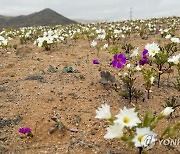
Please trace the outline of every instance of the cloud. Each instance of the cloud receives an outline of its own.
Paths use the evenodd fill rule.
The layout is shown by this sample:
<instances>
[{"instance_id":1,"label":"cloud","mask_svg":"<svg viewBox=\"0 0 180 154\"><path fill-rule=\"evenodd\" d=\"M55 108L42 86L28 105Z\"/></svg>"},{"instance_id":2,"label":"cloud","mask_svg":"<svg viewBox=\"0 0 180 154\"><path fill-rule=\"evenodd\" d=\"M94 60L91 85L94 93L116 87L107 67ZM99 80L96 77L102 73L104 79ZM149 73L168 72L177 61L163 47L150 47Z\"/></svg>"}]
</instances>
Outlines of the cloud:
<instances>
[{"instance_id":1,"label":"cloud","mask_svg":"<svg viewBox=\"0 0 180 154\"><path fill-rule=\"evenodd\" d=\"M5 15L13 15L13 16L25 14L26 15L35 12L39 11L45 8L50 8L54 10L63 15L73 19L85 19L112 20L116 20L129 19L130 9L132 6L133 10L133 19L140 18L156 17L163 16L170 16L175 15L180 16L180 10L179 8L180 4L180 0L85 0L87 1L81 0L12 0L0 0L1 7L0 14Z\"/></svg>"}]
</instances>

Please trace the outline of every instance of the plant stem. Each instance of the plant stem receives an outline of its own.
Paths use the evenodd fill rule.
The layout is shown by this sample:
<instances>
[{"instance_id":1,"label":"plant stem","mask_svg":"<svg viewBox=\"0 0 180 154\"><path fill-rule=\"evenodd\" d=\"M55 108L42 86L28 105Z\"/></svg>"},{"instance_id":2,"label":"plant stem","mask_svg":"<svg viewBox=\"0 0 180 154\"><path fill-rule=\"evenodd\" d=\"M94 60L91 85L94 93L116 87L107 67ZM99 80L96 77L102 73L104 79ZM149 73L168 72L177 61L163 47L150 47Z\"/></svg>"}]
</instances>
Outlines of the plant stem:
<instances>
[{"instance_id":1,"label":"plant stem","mask_svg":"<svg viewBox=\"0 0 180 154\"><path fill-rule=\"evenodd\" d=\"M150 99L150 90L147 90L147 98Z\"/></svg>"},{"instance_id":2,"label":"plant stem","mask_svg":"<svg viewBox=\"0 0 180 154\"><path fill-rule=\"evenodd\" d=\"M161 74L159 72L158 77L158 88L160 88L160 80Z\"/></svg>"},{"instance_id":3,"label":"plant stem","mask_svg":"<svg viewBox=\"0 0 180 154\"><path fill-rule=\"evenodd\" d=\"M161 73L162 69L162 65L159 66L158 81L158 88L160 88L160 80L162 72Z\"/></svg>"},{"instance_id":4,"label":"plant stem","mask_svg":"<svg viewBox=\"0 0 180 154\"><path fill-rule=\"evenodd\" d=\"M132 100L132 90L130 86L129 89L129 94L130 104Z\"/></svg>"},{"instance_id":5,"label":"plant stem","mask_svg":"<svg viewBox=\"0 0 180 154\"><path fill-rule=\"evenodd\" d=\"M143 150L143 148L141 147L139 147L139 154L142 154Z\"/></svg>"}]
</instances>

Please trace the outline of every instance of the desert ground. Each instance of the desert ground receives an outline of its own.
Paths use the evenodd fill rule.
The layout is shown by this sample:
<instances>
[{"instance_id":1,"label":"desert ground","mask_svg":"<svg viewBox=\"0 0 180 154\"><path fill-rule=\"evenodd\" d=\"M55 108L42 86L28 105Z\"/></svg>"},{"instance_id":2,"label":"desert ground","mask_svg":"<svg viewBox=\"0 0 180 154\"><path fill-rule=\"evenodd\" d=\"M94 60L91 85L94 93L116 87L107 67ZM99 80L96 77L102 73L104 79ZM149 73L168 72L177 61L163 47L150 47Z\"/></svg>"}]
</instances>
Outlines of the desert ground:
<instances>
[{"instance_id":1,"label":"desert ground","mask_svg":"<svg viewBox=\"0 0 180 154\"><path fill-rule=\"evenodd\" d=\"M25 154L41 154L45 153L52 154L64 154L68 153L73 154L115 154L138 153L138 149L130 147L122 141L118 139L114 139L108 140L103 138L106 133L107 121L95 118L96 111L102 104L106 103L110 105L112 114L116 114L125 106L129 108L137 107L140 117L144 116L146 111L150 111L154 114L161 112L164 108L167 99L173 96L178 98L180 93L174 88L172 83L177 75L177 70L173 67L174 72L168 76L168 74L163 74L161 79L160 88L158 88L156 78L151 90L149 100L146 96L146 91L143 86L143 78L141 74L137 74L137 79L134 85L145 94L135 102L134 98L130 104L128 99L121 96L118 91L112 88L106 89L100 82L100 71L110 70L118 80L118 73L126 72L126 68L122 69L113 68L110 64L113 59L113 54L104 49L100 50L98 57L96 48L90 46L87 38L81 38L76 40L68 39L66 43L57 43L48 51L41 47L37 47L31 41L21 44L18 35L8 44L15 45L18 47L4 49L0 47L0 153ZM169 40L163 39L159 33L155 35L150 35L147 39L143 39L136 35L132 35L126 41L130 43L137 48L138 46L141 53L147 43L155 42L161 45L165 44ZM169 146L161 145L157 142L153 148L148 150L149 154L157 153L158 154L180 154L180 146ZM171 117L162 120L158 126L153 130L157 133L161 133L164 128L168 125L173 125L180 120L179 108L176 108ZM34 137L28 137L18 132L20 127L30 127ZM52 131L55 126L54 118L59 119L65 127L63 130ZM71 66L78 71L73 72L64 72L62 71L65 66ZM100 64L95 65L91 62L95 59L99 59ZM176 30L175 35L176 37L180 36L180 30ZM124 40L120 40L116 43L120 46L123 44ZM118 85L122 87L122 81Z\"/></svg>"}]
</instances>

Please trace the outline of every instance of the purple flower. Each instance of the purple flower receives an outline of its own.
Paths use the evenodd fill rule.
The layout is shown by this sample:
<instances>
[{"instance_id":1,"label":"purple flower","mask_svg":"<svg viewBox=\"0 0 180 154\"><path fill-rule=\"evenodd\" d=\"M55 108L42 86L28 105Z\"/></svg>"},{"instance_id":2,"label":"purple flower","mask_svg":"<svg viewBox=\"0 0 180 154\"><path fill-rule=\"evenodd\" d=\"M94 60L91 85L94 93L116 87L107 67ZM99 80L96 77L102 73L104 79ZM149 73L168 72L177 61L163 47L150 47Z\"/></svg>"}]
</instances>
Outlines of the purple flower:
<instances>
[{"instance_id":1,"label":"purple flower","mask_svg":"<svg viewBox=\"0 0 180 154\"><path fill-rule=\"evenodd\" d=\"M143 57L146 57L148 53L148 50L146 49L144 49L142 53Z\"/></svg>"},{"instance_id":2,"label":"purple flower","mask_svg":"<svg viewBox=\"0 0 180 154\"><path fill-rule=\"evenodd\" d=\"M140 65L143 65L147 63L148 62L148 58L146 57L142 57L139 62Z\"/></svg>"},{"instance_id":3,"label":"purple flower","mask_svg":"<svg viewBox=\"0 0 180 154\"><path fill-rule=\"evenodd\" d=\"M20 128L19 131L19 133L26 134L26 133L30 133L31 131L31 129L29 128Z\"/></svg>"},{"instance_id":4,"label":"purple flower","mask_svg":"<svg viewBox=\"0 0 180 154\"><path fill-rule=\"evenodd\" d=\"M122 54L118 54L120 55L114 55L114 58L112 64L113 67L122 68L123 66L126 62L126 57Z\"/></svg>"},{"instance_id":5,"label":"purple flower","mask_svg":"<svg viewBox=\"0 0 180 154\"><path fill-rule=\"evenodd\" d=\"M142 53L142 57L139 61L139 64L142 65L146 64L148 61L148 56L147 58L148 50L146 49L144 49Z\"/></svg>"},{"instance_id":6,"label":"purple flower","mask_svg":"<svg viewBox=\"0 0 180 154\"><path fill-rule=\"evenodd\" d=\"M97 60L93 60L93 64L99 64L99 61Z\"/></svg>"}]
</instances>

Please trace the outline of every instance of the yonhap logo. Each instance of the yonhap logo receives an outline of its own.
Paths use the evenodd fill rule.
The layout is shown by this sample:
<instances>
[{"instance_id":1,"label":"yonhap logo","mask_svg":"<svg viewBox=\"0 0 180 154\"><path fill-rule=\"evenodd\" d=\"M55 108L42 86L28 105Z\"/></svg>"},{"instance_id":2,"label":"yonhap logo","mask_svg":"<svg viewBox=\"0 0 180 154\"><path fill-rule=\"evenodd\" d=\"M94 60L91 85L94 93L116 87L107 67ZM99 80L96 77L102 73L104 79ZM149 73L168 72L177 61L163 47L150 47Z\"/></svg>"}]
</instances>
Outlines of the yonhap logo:
<instances>
[{"instance_id":1,"label":"yonhap logo","mask_svg":"<svg viewBox=\"0 0 180 154\"><path fill-rule=\"evenodd\" d=\"M156 138L154 135L144 135L143 138L142 143L141 141L142 147L147 147L147 149L150 149L154 147L154 145L158 143L159 145L170 146L168 145L175 146L179 146L180 144L180 139L174 139L170 138L166 139L161 139L161 140Z\"/></svg>"},{"instance_id":2,"label":"yonhap logo","mask_svg":"<svg viewBox=\"0 0 180 154\"><path fill-rule=\"evenodd\" d=\"M143 147L147 147L147 149L151 149L155 144L155 143L157 140L155 136L153 135L144 135L143 138L143 144L142 145Z\"/></svg>"},{"instance_id":3,"label":"yonhap logo","mask_svg":"<svg viewBox=\"0 0 180 154\"><path fill-rule=\"evenodd\" d=\"M159 144L162 145L167 146L171 145L169 146L179 146L180 144L180 139L176 139L168 138L169 139L165 139L159 140Z\"/></svg>"}]
</instances>

